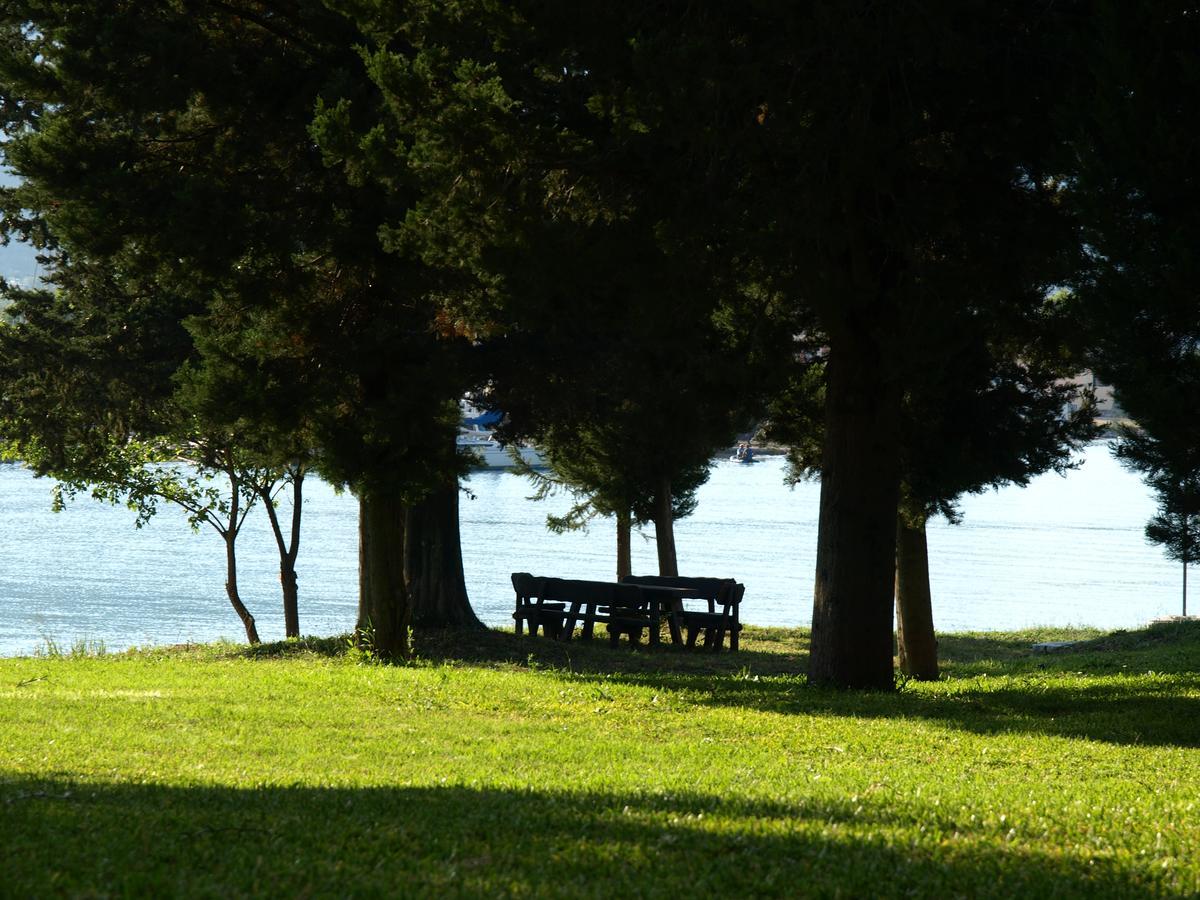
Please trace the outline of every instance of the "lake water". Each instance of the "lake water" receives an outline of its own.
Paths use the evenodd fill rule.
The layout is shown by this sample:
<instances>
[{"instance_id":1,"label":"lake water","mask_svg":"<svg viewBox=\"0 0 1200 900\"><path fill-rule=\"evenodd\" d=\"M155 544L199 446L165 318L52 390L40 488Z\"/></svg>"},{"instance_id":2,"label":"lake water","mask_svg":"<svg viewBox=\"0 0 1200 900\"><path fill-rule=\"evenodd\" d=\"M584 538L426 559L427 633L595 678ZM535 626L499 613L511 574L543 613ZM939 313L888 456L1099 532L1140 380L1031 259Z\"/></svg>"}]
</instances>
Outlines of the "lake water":
<instances>
[{"instance_id":1,"label":"lake water","mask_svg":"<svg viewBox=\"0 0 1200 900\"><path fill-rule=\"evenodd\" d=\"M1040 625L1138 626L1157 616L1180 612L1180 568L1143 540L1143 527L1155 508L1149 491L1099 444L1087 448L1084 465L1067 476L1043 475L1025 489L1009 488L965 499L963 525L930 524L929 539L936 624L942 630L998 630ZM180 511L166 507L144 529L135 529L133 512L80 498L61 514L50 512L50 483L9 464L0 470L0 655L32 653L50 640L64 646L78 640L100 641L111 651L139 645L245 637L225 597L222 542L210 528L193 534ZM782 483L783 460L769 457L750 467L718 461L693 516L676 524L680 571L686 574L736 577L747 585L742 619L753 624L792 626L810 624L819 485L807 483L791 490ZM482 471L473 474L462 502L462 544L468 588L477 614L489 625L511 624L511 571L612 580L616 538L611 523L600 520L587 532L553 536L543 527L547 511L563 512L569 501L531 502L529 482L508 472ZM314 480L308 484L299 568L301 629L306 634L328 635L350 631L356 613L357 505L353 498ZM283 636L276 553L264 513L254 512L239 543L241 590L265 641ZM634 571L656 572L652 533L633 539Z\"/></svg>"}]
</instances>

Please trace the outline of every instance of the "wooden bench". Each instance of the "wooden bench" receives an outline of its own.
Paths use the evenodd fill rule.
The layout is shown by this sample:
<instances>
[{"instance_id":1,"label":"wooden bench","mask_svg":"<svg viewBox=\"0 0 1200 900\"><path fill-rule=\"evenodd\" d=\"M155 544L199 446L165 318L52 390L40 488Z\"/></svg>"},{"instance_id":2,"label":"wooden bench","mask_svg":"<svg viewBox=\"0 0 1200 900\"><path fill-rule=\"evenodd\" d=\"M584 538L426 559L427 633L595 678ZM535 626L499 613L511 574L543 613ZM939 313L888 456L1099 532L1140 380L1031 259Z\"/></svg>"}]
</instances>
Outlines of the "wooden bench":
<instances>
[{"instance_id":1,"label":"wooden bench","mask_svg":"<svg viewBox=\"0 0 1200 900\"><path fill-rule=\"evenodd\" d=\"M528 573L513 573L512 579L517 601L514 617L518 635L522 632L522 622L528 622L531 634L536 634L539 624L546 636L566 641L571 639L578 623L582 638L593 638L596 623L607 624L610 642L615 645L623 634L629 636L631 643L639 643L643 629L649 632L649 643L658 644L662 604L660 594L633 584L534 576ZM683 643L677 617L669 611L667 617L673 641Z\"/></svg>"},{"instance_id":2,"label":"wooden bench","mask_svg":"<svg viewBox=\"0 0 1200 900\"><path fill-rule=\"evenodd\" d=\"M693 612L681 607L677 612L687 633L687 647L694 647L699 634L703 631L705 649L718 651L728 633L731 652L739 649L739 636L742 628L739 615L740 604L746 587L730 578L701 578L674 576L626 576L621 582L648 587L661 587L678 589L682 599L697 599L707 601L707 610Z\"/></svg>"},{"instance_id":3,"label":"wooden bench","mask_svg":"<svg viewBox=\"0 0 1200 900\"><path fill-rule=\"evenodd\" d=\"M546 637L560 638L564 619L565 604L560 602L546 602L546 578L535 577L529 573L511 573L511 580L516 596L516 604L513 616L515 623L515 634L522 635L524 623L528 625L530 635L536 635L540 626Z\"/></svg>"},{"instance_id":4,"label":"wooden bench","mask_svg":"<svg viewBox=\"0 0 1200 900\"><path fill-rule=\"evenodd\" d=\"M566 606L565 618L559 639L566 641L572 638L577 621L580 625L581 638L593 638L595 623L607 623L611 643L615 645L621 634L628 634L635 644L640 638L641 628L651 628L651 617L640 589L634 586L615 583L573 579L546 578L547 597ZM651 643L655 643L655 635L651 635Z\"/></svg>"}]
</instances>

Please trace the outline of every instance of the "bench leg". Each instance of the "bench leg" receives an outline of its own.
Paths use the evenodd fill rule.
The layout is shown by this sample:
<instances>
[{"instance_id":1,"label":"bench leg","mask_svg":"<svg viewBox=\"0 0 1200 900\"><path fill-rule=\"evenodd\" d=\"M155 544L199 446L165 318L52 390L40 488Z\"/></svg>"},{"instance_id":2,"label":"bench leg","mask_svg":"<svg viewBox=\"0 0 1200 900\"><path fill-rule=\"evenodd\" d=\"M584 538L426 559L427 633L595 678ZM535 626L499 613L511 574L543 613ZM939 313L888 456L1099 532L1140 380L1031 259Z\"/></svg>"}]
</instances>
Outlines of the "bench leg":
<instances>
[{"instance_id":1,"label":"bench leg","mask_svg":"<svg viewBox=\"0 0 1200 900\"><path fill-rule=\"evenodd\" d=\"M565 614L562 628L559 639L565 642L570 640L573 635L576 622L580 617L580 609L581 603L572 601L569 611Z\"/></svg>"},{"instance_id":2,"label":"bench leg","mask_svg":"<svg viewBox=\"0 0 1200 900\"><path fill-rule=\"evenodd\" d=\"M682 611L682 601L678 601L672 607L668 613L668 624L672 643L677 645L683 643L683 637L680 624L680 614Z\"/></svg>"},{"instance_id":3,"label":"bench leg","mask_svg":"<svg viewBox=\"0 0 1200 900\"><path fill-rule=\"evenodd\" d=\"M616 647L622 634L628 635L631 648L639 645L641 640L642 631L644 626L630 625L620 625L609 622L608 626L608 630L610 646Z\"/></svg>"},{"instance_id":4,"label":"bench leg","mask_svg":"<svg viewBox=\"0 0 1200 900\"><path fill-rule=\"evenodd\" d=\"M581 637L591 640L594 635L594 630L596 618L598 612L597 605L588 603L584 605L583 616L583 622L581 630Z\"/></svg>"}]
</instances>

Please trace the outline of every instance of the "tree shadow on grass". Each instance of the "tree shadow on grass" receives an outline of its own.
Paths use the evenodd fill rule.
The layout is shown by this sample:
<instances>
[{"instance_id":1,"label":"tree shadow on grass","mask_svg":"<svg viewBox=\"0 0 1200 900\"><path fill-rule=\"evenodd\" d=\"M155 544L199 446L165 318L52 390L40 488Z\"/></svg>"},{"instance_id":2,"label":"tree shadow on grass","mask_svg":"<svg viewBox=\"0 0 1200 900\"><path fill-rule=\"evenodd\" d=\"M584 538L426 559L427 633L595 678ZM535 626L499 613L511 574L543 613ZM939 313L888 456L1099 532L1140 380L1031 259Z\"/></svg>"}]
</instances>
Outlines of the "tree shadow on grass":
<instances>
[{"instance_id":1,"label":"tree shadow on grass","mask_svg":"<svg viewBox=\"0 0 1200 900\"><path fill-rule=\"evenodd\" d=\"M807 670L808 632L758 629L749 629L740 652L708 652L702 649L688 650L665 643L653 648L644 641L635 647L624 640L614 649L601 629L593 639L562 642L541 637L517 636L513 632L493 629L429 629L418 631L413 639L418 663L540 668L592 674L730 674L746 670L777 675L801 675ZM332 657L346 655L349 636L273 642L252 647L228 646L222 654L241 658L272 659L308 653ZM205 647L198 646L194 652L205 653Z\"/></svg>"},{"instance_id":2,"label":"tree shadow on grass","mask_svg":"<svg viewBox=\"0 0 1200 900\"><path fill-rule=\"evenodd\" d=\"M937 810L884 800L771 802L697 794L573 793L559 790L485 789L462 787L363 788L265 787L244 790L209 786L173 787L0 777L0 807L7 822L0 852L5 895L18 896L594 896L676 897L681 896L1130 896L1181 890L1160 867L1123 868L1110 856L1075 855L1035 844L1008 845L1001 829L953 821ZM926 825L925 836L914 842L918 824Z\"/></svg>"},{"instance_id":3,"label":"tree shadow on grass","mask_svg":"<svg viewBox=\"0 0 1200 900\"><path fill-rule=\"evenodd\" d=\"M809 687L803 682L808 658L808 632L748 628L744 648L737 653L688 652L671 646L630 648L625 642L613 649L605 639L564 643L498 631L435 631L419 633L416 646L424 663L544 668L577 679L622 683L687 692L692 702L795 714L918 718L982 734L1031 733L1090 739L1116 744L1200 747L1200 623L1173 623L1146 629L1101 635L1060 653L1033 654L1027 641L981 635L948 637L947 660L972 677L949 676L935 691L845 692ZM345 639L329 639L322 645L281 644L238 650L240 654L262 656L293 652L344 652ZM1163 681L1135 678L1088 682L1089 675L1145 672L1149 669L1175 676ZM1003 683L973 676L994 658L1000 671L1017 675ZM1066 673L1077 675L1072 685L1045 676Z\"/></svg>"}]
</instances>

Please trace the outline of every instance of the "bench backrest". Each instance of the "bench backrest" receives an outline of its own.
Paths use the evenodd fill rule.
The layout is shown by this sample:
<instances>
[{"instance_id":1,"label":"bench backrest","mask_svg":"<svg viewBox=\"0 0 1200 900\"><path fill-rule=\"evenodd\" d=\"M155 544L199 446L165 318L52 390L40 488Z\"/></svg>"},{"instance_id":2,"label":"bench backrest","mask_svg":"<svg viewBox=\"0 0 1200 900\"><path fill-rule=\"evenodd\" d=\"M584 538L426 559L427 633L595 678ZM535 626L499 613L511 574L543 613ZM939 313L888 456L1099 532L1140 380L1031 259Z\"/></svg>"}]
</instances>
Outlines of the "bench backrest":
<instances>
[{"instance_id":1,"label":"bench backrest","mask_svg":"<svg viewBox=\"0 0 1200 900\"><path fill-rule=\"evenodd\" d=\"M543 597L549 601L632 607L639 605L642 599L640 590L636 586L586 580L551 578L544 578L545 583Z\"/></svg>"},{"instance_id":2,"label":"bench backrest","mask_svg":"<svg viewBox=\"0 0 1200 900\"><path fill-rule=\"evenodd\" d=\"M718 603L735 605L741 601L745 587L731 578L688 577L676 576L630 576L623 577L622 583L627 584L676 588L685 591L684 597L707 600Z\"/></svg>"},{"instance_id":3,"label":"bench backrest","mask_svg":"<svg viewBox=\"0 0 1200 900\"><path fill-rule=\"evenodd\" d=\"M511 574L511 580L516 596L518 605L530 603L534 598L545 598L545 583L547 579L543 577L538 577L526 572L516 572Z\"/></svg>"}]
</instances>

